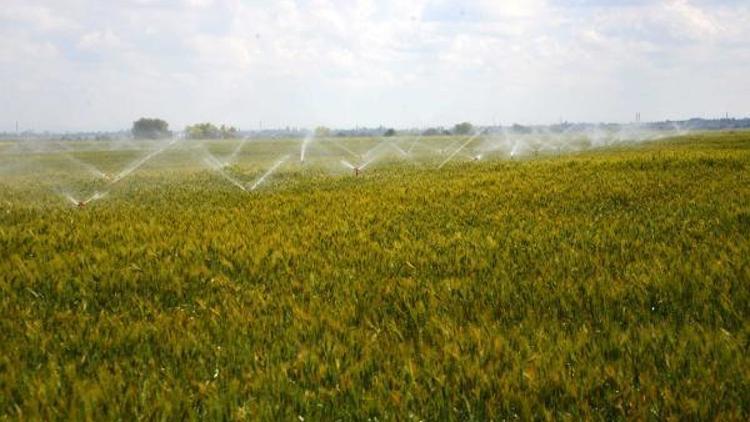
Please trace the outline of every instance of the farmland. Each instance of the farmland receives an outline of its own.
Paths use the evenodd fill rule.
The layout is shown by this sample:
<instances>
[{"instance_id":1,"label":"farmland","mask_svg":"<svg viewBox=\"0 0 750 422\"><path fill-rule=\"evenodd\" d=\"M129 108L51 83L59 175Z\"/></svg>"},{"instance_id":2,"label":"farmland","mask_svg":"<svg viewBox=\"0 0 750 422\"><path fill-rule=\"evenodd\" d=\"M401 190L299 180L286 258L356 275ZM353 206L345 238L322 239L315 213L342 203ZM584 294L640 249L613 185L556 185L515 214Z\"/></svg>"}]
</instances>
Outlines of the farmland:
<instances>
[{"instance_id":1,"label":"farmland","mask_svg":"<svg viewBox=\"0 0 750 422\"><path fill-rule=\"evenodd\" d=\"M447 137L393 140L358 177L342 161L361 168L378 139L312 140L304 163L300 163L300 140L235 141L130 142L123 145L90 141L55 145L0 145L0 419L166 419L443 420L627 418L748 419L750 409L750 132L689 134L645 143L580 146L573 140L551 149L528 141L523 148L483 149L481 140L445 161L465 140ZM250 189L278 161L278 170ZM151 153L153 158L124 173ZM82 207L76 203L101 195Z\"/></svg>"}]
</instances>

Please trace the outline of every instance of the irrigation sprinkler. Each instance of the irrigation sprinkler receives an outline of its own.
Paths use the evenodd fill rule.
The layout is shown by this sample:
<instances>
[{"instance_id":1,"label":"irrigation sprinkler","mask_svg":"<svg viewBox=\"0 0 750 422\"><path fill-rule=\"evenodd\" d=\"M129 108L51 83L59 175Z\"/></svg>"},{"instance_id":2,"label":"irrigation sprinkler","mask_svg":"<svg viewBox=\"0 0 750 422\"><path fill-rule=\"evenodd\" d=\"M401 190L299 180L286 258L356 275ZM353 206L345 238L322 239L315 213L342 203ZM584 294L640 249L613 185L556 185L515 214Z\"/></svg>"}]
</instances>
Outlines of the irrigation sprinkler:
<instances>
[{"instance_id":1,"label":"irrigation sprinkler","mask_svg":"<svg viewBox=\"0 0 750 422\"><path fill-rule=\"evenodd\" d=\"M363 163L358 165L355 165L344 159L340 160L340 163L345 167L353 171L355 176L359 176L363 170L377 158L377 156L371 158ZM372 148L363 155L366 157L370 155L379 148L383 146L385 142L380 142L379 144Z\"/></svg>"},{"instance_id":2,"label":"irrigation sprinkler","mask_svg":"<svg viewBox=\"0 0 750 422\"><path fill-rule=\"evenodd\" d=\"M357 166L352 165L352 164L347 161L342 159L341 162L344 166L352 170L353 170L355 176L359 176L360 172L360 168Z\"/></svg>"},{"instance_id":3,"label":"irrigation sprinkler","mask_svg":"<svg viewBox=\"0 0 750 422\"><path fill-rule=\"evenodd\" d=\"M97 169L93 166L69 156L73 161L82 165L94 173L99 177L107 181L107 187L110 187L123 179L132 173L152 158L161 153L174 144L177 140L173 139L166 145L133 162L127 167L115 176L112 176ZM103 192L96 192L88 198L84 200L78 200L71 195L66 193L61 194L75 206L79 208L84 208L90 203L106 197L109 191Z\"/></svg>"},{"instance_id":4,"label":"irrigation sprinkler","mask_svg":"<svg viewBox=\"0 0 750 422\"><path fill-rule=\"evenodd\" d=\"M460 152L469 144L482 134L480 133L476 133L476 134L472 136L458 148L443 161L438 167L438 169L440 169L452 159Z\"/></svg>"},{"instance_id":5,"label":"irrigation sprinkler","mask_svg":"<svg viewBox=\"0 0 750 422\"><path fill-rule=\"evenodd\" d=\"M371 159L362 164L358 165L354 165L345 160L341 159L341 164L353 171L355 176L359 176L364 169L375 160L375 158L371 158Z\"/></svg>"},{"instance_id":6,"label":"irrigation sprinkler","mask_svg":"<svg viewBox=\"0 0 750 422\"><path fill-rule=\"evenodd\" d=\"M527 157L561 154L606 145L614 145L620 142L638 142L658 138L653 133L643 132L633 133L634 128L626 127L617 132L595 129L582 132L574 132L568 128L563 133L539 131L528 133L509 134L505 132L498 136L475 133L470 136L442 141L434 146L427 139L413 138L371 138L361 144L353 144L333 138L322 138L314 148L334 160L340 160L340 165L356 177L360 176L374 163L404 156L409 160L418 159L422 151L429 154L440 151L444 154L438 158L438 168L442 168L453 160L467 163L493 160L501 155L512 162ZM68 203L77 208L83 208L113 192L115 184L128 177L155 157L175 144L177 140L172 139L151 144L152 150L141 150L141 156L130 161L119 173L107 173L77 157L79 153L86 160L91 159L79 147L62 145L47 152L55 154L63 162L69 160L67 167L79 169L87 176L92 175L105 181L94 184L99 191L91 195L91 190L70 190L73 195L56 188L53 193L64 203ZM265 167L257 170L258 174L263 173L257 180L247 180L226 166L240 155L244 146L250 140L242 139L232 146L232 152L219 158L208 151L206 145L187 145L186 149L203 149L203 153L198 152L194 157L197 162L205 164L206 169L215 171L223 178L237 188L248 193L258 189L272 177L287 160L292 161L296 159L296 151L279 159L269 168ZM300 146L300 160L305 161L307 151L316 137L309 132ZM0 164L0 168L4 173L8 171L8 165L19 165L8 161ZM370 150L362 154L357 153L358 148ZM416 150L418 155L410 155ZM440 146L443 142L449 146Z\"/></svg>"},{"instance_id":7,"label":"irrigation sprinkler","mask_svg":"<svg viewBox=\"0 0 750 422\"><path fill-rule=\"evenodd\" d=\"M74 206L78 208L84 208L90 203L105 197L107 194L107 192L102 193L96 192L85 200L80 200L67 193L63 193L63 196Z\"/></svg>"}]
</instances>

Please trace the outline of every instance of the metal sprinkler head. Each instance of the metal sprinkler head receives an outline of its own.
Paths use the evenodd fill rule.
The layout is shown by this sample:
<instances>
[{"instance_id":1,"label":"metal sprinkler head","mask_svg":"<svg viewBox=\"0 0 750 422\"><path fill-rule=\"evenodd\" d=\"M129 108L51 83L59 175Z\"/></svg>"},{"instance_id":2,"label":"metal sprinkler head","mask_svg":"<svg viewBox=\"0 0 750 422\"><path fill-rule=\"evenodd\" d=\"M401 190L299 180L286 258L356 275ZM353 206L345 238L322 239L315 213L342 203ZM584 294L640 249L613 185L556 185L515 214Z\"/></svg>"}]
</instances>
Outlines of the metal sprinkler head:
<instances>
[{"instance_id":1,"label":"metal sprinkler head","mask_svg":"<svg viewBox=\"0 0 750 422\"><path fill-rule=\"evenodd\" d=\"M86 202L84 201L80 201L77 203L77 207L80 208L84 208L86 206Z\"/></svg>"},{"instance_id":2,"label":"metal sprinkler head","mask_svg":"<svg viewBox=\"0 0 750 422\"><path fill-rule=\"evenodd\" d=\"M354 170L355 176L359 176L360 175L360 171L361 171L359 167L355 167Z\"/></svg>"}]
</instances>

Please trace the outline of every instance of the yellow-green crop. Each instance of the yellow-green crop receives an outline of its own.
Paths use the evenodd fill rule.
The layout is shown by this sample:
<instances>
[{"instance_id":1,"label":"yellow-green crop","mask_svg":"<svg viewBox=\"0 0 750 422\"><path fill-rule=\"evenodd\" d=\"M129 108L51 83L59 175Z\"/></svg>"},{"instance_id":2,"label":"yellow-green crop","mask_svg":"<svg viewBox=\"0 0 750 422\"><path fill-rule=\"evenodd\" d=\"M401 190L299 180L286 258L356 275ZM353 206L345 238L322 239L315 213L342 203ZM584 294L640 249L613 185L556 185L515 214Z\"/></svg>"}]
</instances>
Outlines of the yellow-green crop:
<instances>
[{"instance_id":1,"label":"yellow-green crop","mask_svg":"<svg viewBox=\"0 0 750 422\"><path fill-rule=\"evenodd\" d=\"M58 156L34 155L27 165L40 169L35 176L8 171L0 177L0 419L188 419L351 420L650 419L748 419L750 405L750 133L692 135L643 145L529 159L450 162L438 171L440 160L410 165L384 163L356 177L296 164L275 176L268 187L251 194L237 189L211 169L178 165L193 149L166 150L159 165L149 163L110 189L107 197L79 209L57 195L66 186L84 195L108 185L85 174L71 175ZM259 159L251 164L246 155L225 170L243 182L251 182L282 154L295 153L293 141L278 141L278 152L247 144ZM93 150L75 155L113 174L143 153ZM209 144L209 152L227 155L232 148Z\"/></svg>"}]
</instances>

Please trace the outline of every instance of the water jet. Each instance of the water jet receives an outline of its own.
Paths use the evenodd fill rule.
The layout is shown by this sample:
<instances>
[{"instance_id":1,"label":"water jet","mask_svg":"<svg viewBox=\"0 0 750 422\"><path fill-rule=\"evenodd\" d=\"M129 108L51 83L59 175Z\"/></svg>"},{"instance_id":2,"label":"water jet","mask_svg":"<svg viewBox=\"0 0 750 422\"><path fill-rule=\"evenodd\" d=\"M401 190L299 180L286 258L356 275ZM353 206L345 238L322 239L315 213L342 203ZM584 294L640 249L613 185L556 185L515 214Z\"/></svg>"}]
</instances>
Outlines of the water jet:
<instances>
[{"instance_id":1,"label":"water jet","mask_svg":"<svg viewBox=\"0 0 750 422\"><path fill-rule=\"evenodd\" d=\"M255 190L259 186L264 182L267 177L268 177L280 166L290 157L288 155L283 157L279 160L251 186L248 190L251 191Z\"/></svg>"},{"instance_id":2,"label":"water jet","mask_svg":"<svg viewBox=\"0 0 750 422\"><path fill-rule=\"evenodd\" d=\"M480 133L476 133L476 134L472 136L458 148L441 163L438 167L438 169L440 169L458 154L462 150L469 144L474 140L482 134Z\"/></svg>"}]
</instances>

